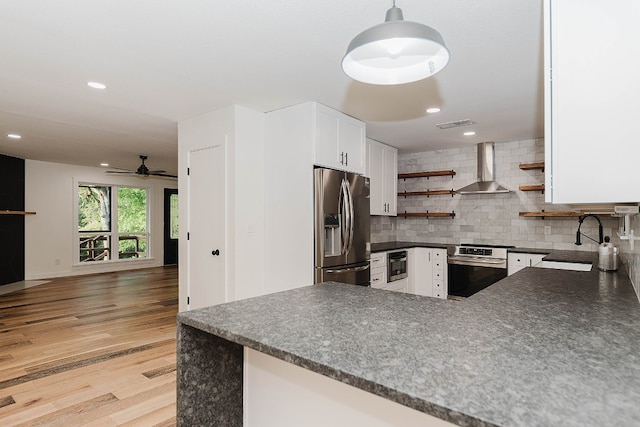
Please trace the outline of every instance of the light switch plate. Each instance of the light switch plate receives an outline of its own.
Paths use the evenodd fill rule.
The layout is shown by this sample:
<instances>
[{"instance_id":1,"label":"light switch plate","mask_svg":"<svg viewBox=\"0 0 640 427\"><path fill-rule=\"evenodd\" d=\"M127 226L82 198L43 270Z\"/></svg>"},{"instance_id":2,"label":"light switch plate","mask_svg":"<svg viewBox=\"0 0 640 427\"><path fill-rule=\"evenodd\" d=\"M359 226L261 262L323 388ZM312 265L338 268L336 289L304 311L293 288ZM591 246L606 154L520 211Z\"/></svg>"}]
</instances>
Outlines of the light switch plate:
<instances>
[{"instance_id":1,"label":"light switch plate","mask_svg":"<svg viewBox=\"0 0 640 427\"><path fill-rule=\"evenodd\" d=\"M544 226L544 234L546 235L550 235L551 233L551 226Z\"/></svg>"},{"instance_id":2,"label":"light switch plate","mask_svg":"<svg viewBox=\"0 0 640 427\"><path fill-rule=\"evenodd\" d=\"M433 224L429 224L428 227L428 231L430 232L434 232L435 230L435 226Z\"/></svg>"}]
</instances>

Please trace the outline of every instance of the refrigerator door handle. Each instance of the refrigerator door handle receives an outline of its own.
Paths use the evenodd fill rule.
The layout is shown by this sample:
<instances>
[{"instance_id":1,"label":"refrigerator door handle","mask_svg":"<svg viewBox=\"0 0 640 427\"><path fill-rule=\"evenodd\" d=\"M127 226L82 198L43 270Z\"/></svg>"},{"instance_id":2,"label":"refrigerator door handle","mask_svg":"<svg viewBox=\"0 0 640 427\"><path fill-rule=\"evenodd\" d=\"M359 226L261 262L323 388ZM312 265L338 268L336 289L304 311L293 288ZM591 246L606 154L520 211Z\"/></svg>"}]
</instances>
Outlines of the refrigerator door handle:
<instances>
[{"instance_id":1,"label":"refrigerator door handle","mask_svg":"<svg viewBox=\"0 0 640 427\"><path fill-rule=\"evenodd\" d=\"M357 267L353 267L341 269L331 269L325 271L330 274L335 274L353 272L359 272L364 271L370 268L369 264L366 265Z\"/></svg>"},{"instance_id":2,"label":"refrigerator door handle","mask_svg":"<svg viewBox=\"0 0 640 427\"><path fill-rule=\"evenodd\" d=\"M341 220L341 233L342 243L341 254L344 255L348 252L349 238L349 227L350 217L349 212L348 189L345 185L346 181L343 179L341 183L339 202L337 203L339 204L338 209L340 214Z\"/></svg>"},{"instance_id":3,"label":"refrigerator door handle","mask_svg":"<svg viewBox=\"0 0 640 427\"><path fill-rule=\"evenodd\" d=\"M354 229L354 207L353 196L351 190L349 186L348 181L345 180L345 187L348 195L349 201L349 239L347 253L351 252L353 247Z\"/></svg>"}]
</instances>

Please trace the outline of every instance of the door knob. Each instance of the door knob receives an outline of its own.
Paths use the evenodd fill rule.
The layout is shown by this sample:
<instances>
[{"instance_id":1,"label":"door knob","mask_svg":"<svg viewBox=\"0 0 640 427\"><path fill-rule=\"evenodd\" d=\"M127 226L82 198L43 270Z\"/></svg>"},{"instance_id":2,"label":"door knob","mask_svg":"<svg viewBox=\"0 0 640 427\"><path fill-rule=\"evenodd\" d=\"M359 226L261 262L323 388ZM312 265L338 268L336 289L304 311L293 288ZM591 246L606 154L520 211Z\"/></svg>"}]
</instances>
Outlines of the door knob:
<instances>
[{"instance_id":1,"label":"door knob","mask_svg":"<svg viewBox=\"0 0 640 427\"><path fill-rule=\"evenodd\" d=\"M214 256L218 256L220 255L220 251L217 249L213 251L210 253Z\"/></svg>"}]
</instances>

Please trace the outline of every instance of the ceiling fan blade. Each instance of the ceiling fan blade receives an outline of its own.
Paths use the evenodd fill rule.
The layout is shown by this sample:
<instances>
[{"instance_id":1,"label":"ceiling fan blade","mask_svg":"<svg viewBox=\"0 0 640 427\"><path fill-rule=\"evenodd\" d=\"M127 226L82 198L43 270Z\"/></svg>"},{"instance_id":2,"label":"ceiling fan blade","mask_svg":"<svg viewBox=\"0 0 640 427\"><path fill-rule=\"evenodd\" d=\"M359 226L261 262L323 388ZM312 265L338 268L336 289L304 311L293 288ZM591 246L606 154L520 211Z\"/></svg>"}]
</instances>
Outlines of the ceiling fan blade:
<instances>
[{"instance_id":1,"label":"ceiling fan blade","mask_svg":"<svg viewBox=\"0 0 640 427\"><path fill-rule=\"evenodd\" d=\"M166 171L164 170L151 170L147 172L150 174L159 174L166 173Z\"/></svg>"},{"instance_id":2,"label":"ceiling fan blade","mask_svg":"<svg viewBox=\"0 0 640 427\"><path fill-rule=\"evenodd\" d=\"M134 170L124 168L114 167L110 167L110 169L114 169L116 170L130 172L134 172Z\"/></svg>"},{"instance_id":3,"label":"ceiling fan blade","mask_svg":"<svg viewBox=\"0 0 640 427\"><path fill-rule=\"evenodd\" d=\"M119 170L117 171L113 170L105 171L105 173L110 174L131 174L135 175L137 173L134 171L124 170L123 168L123 170Z\"/></svg>"},{"instance_id":4,"label":"ceiling fan blade","mask_svg":"<svg viewBox=\"0 0 640 427\"><path fill-rule=\"evenodd\" d=\"M150 173L149 175L161 177L171 178L175 179L179 178L177 176L164 173Z\"/></svg>"}]
</instances>

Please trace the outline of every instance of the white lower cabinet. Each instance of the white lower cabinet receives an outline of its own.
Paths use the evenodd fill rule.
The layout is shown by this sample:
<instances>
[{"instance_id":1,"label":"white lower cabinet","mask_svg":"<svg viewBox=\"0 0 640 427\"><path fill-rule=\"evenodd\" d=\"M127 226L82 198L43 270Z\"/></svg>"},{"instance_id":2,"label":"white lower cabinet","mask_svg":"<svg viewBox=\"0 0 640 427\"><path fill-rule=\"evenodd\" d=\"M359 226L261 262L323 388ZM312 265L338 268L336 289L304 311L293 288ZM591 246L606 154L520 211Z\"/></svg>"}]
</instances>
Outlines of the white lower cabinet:
<instances>
[{"instance_id":1,"label":"white lower cabinet","mask_svg":"<svg viewBox=\"0 0 640 427\"><path fill-rule=\"evenodd\" d=\"M535 265L541 261L548 254L526 253L508 253L508 258L507 262L508 270L508 275L511 275L522 269L526 267L531 267Z\"/></svg>"},{"instance_id":2,"label":"white lower cabinet","mask_svg":"<svg viewBox=\"0 0 640 427\"><path fill-rule=\"evenodd\" d=\"M447 299L447 270L446 249L418 248L414 248L409 250L408 259L408 271L409 287L408 292L419 295Z\"/></svg>"},{"instance_id":3,"label":"white lower cabinet","mask_svg":"<svg viewBox=\"0 0 640 427\"><path fill-rule=\"evenodd\" d=\"M378 253L372 253L370 260L370 267L371 275L370 280L372 288L384 288L387 283L387 273L386 252L380 252Z\"/></svg>"}]
</instances>

